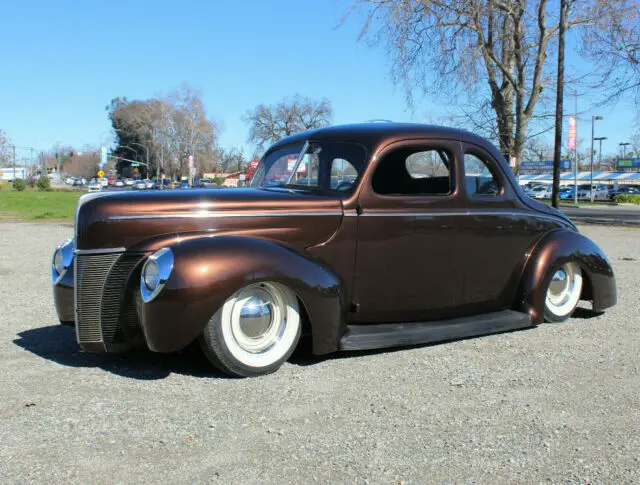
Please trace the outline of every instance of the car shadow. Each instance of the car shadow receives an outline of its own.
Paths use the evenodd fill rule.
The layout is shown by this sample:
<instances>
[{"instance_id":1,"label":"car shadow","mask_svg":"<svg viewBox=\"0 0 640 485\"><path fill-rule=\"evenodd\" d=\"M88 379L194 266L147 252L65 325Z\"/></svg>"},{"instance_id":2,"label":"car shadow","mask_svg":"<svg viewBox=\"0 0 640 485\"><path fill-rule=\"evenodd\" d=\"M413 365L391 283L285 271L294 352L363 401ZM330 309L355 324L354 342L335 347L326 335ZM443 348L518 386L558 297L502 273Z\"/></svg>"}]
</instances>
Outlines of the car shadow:
<instances>
[{"instance_id":1,"label":"car shadow","mask_svg":"<svg viewBox=\"0 0 640 485\"><path fill-rule=\"evenodd\" d=\"M116 375L139 380L154 380L166 378L172 373L201 378L228 378L212 366L197 346L193 345L179 352L168 354L155 353L145 349L135 349L125 353L103 354L94 354L86 352L80 349L76 341L75 331L73 327L62 325L55 325L28 330L18 333L16 338L13 342L20 347L40 357L64 366L83 368L99 368Z\"/></svg>"},{"instance_id":2,"label":"car shadow","mask_svg":"<svg viewBox=\"0 0 640 485\"><path fill-rule=\"evenodd\" d=\"M604 311L597 312L592 310L588 308L581 307L577 307L573 313L572 318L583 319L589 319L598 317L604 314Z\"/></svg>"},{"instance_id":3,"label":"car shadow","mask_svg":"<svg viewBox=\"0 0 640 485\"><path fill-rule=\"evenodd\" d=\"M326 361L338 359L344 359L359 358L384 354L392 354L418 348L426 348L434 346L442 346L466 340L472 340L482 338L488 338L503 334L533 331L537 327L526 327L524 328L507 330L502 332L496 332L491 334L458 338L435 342L375 349L340 351L324 355L314 355L311 350L310 342L305 342L305 345L300 345L292 355L289 360L290 363L300 366L308 366L317 364Z\"/></svg>"}]
</instances>

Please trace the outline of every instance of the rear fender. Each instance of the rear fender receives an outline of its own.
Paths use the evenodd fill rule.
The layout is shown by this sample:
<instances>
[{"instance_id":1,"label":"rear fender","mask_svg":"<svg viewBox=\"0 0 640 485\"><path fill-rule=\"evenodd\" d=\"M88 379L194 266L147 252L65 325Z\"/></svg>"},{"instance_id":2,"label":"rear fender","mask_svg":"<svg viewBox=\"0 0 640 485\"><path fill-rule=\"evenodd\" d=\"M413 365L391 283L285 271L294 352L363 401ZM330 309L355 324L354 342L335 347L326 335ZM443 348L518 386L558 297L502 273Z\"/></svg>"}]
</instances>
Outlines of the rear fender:
<instances>
[{"instance_id":1,"label":"rear fender","mask_svg":"<svg viewBox=\"0 0 640 485\"><path fill-rule=\"evenodd\" d=\"M587 237L575 231L564 229L559 229L550 232L541 239L530 252L517 295L515 309L529 313L534 324L542 323L544 316L544 308L547 288L554 269L567 262L574 261L579 263L585 278L581 299L588 298L592 300L594 311L600 311L616 304L617 298L615 279L613 270L601 249Z\"/></svg>"},{"instance_id":2,"label":"rear fender","mask_svg":"<svg viewBox=\"0 0 640 485\"><path fill-rule=\"evenodd\" d=\"M165 286L155 299L141 305L142 325L149 348L154 351L169 352L183 348L198 338L211 317L231 295L248 284L263 281L275 281L285 285L294 291L304 306L310 320L314 354L322 354L337 350L339 339L345 328L343 305L342 286L337 276L326 266L278 243L258 238L231 236L213 236L187 239L170 246L174 256L173 270Z\"/></svg>"}]
</instances>

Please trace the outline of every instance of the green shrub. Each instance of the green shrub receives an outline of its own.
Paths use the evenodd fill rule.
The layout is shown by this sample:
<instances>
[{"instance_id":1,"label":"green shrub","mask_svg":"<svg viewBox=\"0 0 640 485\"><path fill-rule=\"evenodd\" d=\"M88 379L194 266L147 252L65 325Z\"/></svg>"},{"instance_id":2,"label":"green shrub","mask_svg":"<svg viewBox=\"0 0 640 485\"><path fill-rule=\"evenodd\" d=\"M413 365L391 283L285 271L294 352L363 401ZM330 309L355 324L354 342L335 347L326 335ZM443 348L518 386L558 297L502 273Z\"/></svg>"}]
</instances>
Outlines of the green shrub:
<instances>
[{"instance_id":1,"label":"green shrub","mask_svg":"<svg viewBox=\"0 0 640 485\"><path fill-rule=\"evenodd\" d=\"M628 194L619 194L615 196L615 201L618 203L629 203L633 204L640 205L640 195Z\"/></svg>"},{"instance_id":2,"label":"green shrub","mask_svg":"<svg viewBox=\"0 0 640 485\"><path fill-rule=\"evenodd\" d=\"M40 176L40 177L37 182L38 188L39 190L44 191L48 190L50 188L51 184L49 178L46 176Z\"/></svg>"},{"instance_id":3,"label":"green shrub","mask_svg":"<svg viewBox=\"0 0 640 485\"><path fill-rule=\"evenodd\" d=\"M26 189L26 185L25 180L21 179L15 179L13 182L13 188L18 191L23 191Z\"/></svg>"},{"instance_id":4,"label":"green shrub","mask_svg":"<svg viewBox=\"0 0 640 485\"><path fill-rule=\"evenodd\" d=\"M221 186L224 184L225 178L221 177L215 177L214 179L213 177L213 182L220 186Z\"/></svg>"}]
</instances>

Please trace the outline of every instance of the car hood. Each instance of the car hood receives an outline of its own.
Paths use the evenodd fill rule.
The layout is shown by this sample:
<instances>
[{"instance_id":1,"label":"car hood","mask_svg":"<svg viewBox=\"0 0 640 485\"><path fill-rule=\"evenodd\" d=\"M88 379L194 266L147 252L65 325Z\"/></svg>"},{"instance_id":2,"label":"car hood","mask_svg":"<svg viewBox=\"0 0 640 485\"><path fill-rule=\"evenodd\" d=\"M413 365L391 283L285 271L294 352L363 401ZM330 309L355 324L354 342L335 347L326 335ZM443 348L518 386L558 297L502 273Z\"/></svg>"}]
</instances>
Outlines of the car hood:
<instances>
[{"instance_id":1,"label":"car hood","mask_svg":"<svg viewBox=\"0 0 640 485\"><path fill-rule=\"evenodd\" d=\"M76 216L76 246L77 250L122 249L141 251L153 250L166 245L168 240L174 241L189 237L199 237L203 235L232 234L257 236L280 241L301 249L321 243L331 237L342 221L342 205L340 199L300 191L271 189L191 189L174 191L126 192L99 193L84 195L79 201Z\"/></svg>"}]
</instances>

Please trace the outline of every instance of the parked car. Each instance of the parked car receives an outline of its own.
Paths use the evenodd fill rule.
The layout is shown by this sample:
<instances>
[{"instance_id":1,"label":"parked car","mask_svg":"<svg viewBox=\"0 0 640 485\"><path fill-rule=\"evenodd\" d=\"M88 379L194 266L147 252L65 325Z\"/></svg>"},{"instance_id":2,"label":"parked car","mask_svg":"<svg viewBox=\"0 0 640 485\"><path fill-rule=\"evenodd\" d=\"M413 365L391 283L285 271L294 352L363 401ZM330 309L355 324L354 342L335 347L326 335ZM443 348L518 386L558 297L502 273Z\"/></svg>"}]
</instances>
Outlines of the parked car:
<instances>
[{"instance_id":1,"label":"parked car","mask_svg":"<svg viewBox=\"0 0 640 485\"><path fill-rule=\"evenodd\" d=\"M130 178L125 178L124 181L125 186L132 186L134 182L134 180Z\"/></svg>"},{"instance_id":2,"label":"parked car","mask_svg":"<svg viewBox=\"0 0 640 485\"><path fill-rule=\"evenodd\" d=\"M146 178L143 182L145 183L145 188L148 189L154 189L155 187L155 182L151 180L147 179Z\"/></svg>"},{"instance_id":3,"label":"parked car","mask_svg":"<svg viewBox=\"0 0 640 485\"><path fill-rule=\"evenodd\" d=\"M147 186L146 182L142 180L137 180L133 182L132 186L133 190L146 190Z\"/></svg>"},{"instance_id":4,"label":"parked car","mask_svg":"<svg viewBox=\"0 0 640 485\"><path fill-rule=\"evenodd\" d=\"M575 187L573 186L567 186L562 188L559 192L559 198L563 200L569 200L574 199Z\"/></svg>"},{"instance_id":5,"label":"parked car","mask_svg":"<svg viewBox=\"0 0 640 485\"><path fill-rule=\"evenodd\" d=\"M264 155L248 189L199 191L112 192L102 197L82 197L77 204L75 238L54 250L52 274L55 306L61 322L75 322L77 339L83 350L95 352L119 352L141 343L156 352L175 352L198 341L212 364L236 377L273 373L291 354L304 334L314 354L413 345L501 332L569 319L580 299L590 300L596 312L616 304L615 274L602 251L576 228L566 215L523 194L506 160L491 143L469 132L416 124L375 123L331 127L295 134L276 143ZM330 182L336 164L347 165L356 179L332 188Z\"/></svg>"},{"instance_id":6,"label":"parked car","mask_svg":"<svg viewBox=\"0 0 640 485\"><path fill-rule=\"evenodd\" d=\"M533 190L545 186L545 184L539 183L531 183L531 182L526 184L521 187L524 192L528 195L532 197L532 194Z\"/></svg>"},{"instance_id":7,"label":"parked car","mask_svg":"<svg viewBox=\"0 0 640 485\"><path fill-rule=\"evenodd\" d=\"M640 191L638 188L631 186L620 186L616 189L612 190L609 194L609 200L615 200L616 195L625 195L623 194L632 195L640 195Z\"/></svg>"},{"instance_id":8,"label":"parked car","mask_svg":"<svg viewBox=\"0 0 640 485\"><path fill-rule=\"evenodd\" d=\"M116 187L124 187L124 181L122 179L118 179L114 181L113 186Z\"/></svg>"},{"instance_id":9,"label":"parked car","mask_svg":"<svg viewBox=\"0 0 640 485\"><path fill-rule=\"evenodd\" d=\"M578 195L578 199L591 199L591 191L592 189L593 193L593 200L605 200L609 198L609 190L607 185L603 184L593 184L593 187L589 184L583 184L579 186Z\"/></svg>"},{"instance_id":10,"label":"parked car","mask_svg":"<svg viewBox=\"0 0 640 485\"><path fill-rule=\"evenodd\" d=\"M528 195L533 198L538 199L544 199L551 198L552 194L552 190L551 186L536 186L530 190Z\"/></svg>"}]
</instances>

